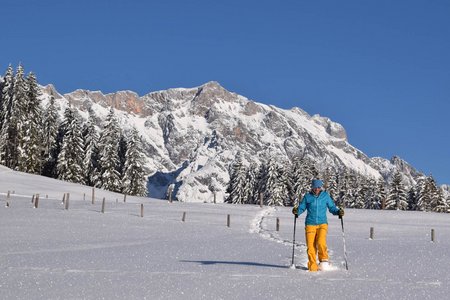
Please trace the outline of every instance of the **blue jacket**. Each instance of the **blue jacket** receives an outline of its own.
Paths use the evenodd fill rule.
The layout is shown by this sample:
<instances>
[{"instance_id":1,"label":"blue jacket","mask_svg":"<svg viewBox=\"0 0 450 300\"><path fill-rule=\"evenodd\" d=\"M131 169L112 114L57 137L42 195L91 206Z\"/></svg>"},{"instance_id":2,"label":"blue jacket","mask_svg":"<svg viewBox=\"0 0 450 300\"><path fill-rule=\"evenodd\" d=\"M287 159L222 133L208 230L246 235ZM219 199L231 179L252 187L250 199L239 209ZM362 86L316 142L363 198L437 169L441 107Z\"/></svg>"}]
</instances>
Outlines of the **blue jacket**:
<instances>
[{"instance_id":1,"label":"blue jacket","mask_svg":"<svg viewBox=\"0 0 450 300\"><path fill-rule=\"evenodd\" d=\"M305 225L313 225L328 224L326 212L327 208L333 215L338 215L339 211L334 202L330 196L326 191L321 191L319 195L315 195L311 192L307 193L303 198L298 208L298 216L306 210L307 211L307 215L305 219Z\"/></svg>"}]
</instances>

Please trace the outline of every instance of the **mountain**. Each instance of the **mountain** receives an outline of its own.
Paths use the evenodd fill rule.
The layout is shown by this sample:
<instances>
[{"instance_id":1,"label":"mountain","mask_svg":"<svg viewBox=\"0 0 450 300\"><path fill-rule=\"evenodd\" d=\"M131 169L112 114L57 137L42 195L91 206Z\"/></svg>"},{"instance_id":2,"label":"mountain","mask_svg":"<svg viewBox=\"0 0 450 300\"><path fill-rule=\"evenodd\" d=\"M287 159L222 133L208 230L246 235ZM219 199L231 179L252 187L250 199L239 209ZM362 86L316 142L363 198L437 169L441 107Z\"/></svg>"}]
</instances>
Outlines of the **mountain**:
<instances>
[{"instance_id":1,"label":"mountain","mask_svg":"<svg viewBox=\"0 0 450 300\"><path fill-rule=\"evenodd\" d=\"M389 180L397 169L403 174L406 185L412 185L421 174L410 165L398 157L394 157L390 160L378 157L370 158L347 142L347 134L343 126L325 117L318 115L311 116L300 108L296 107L288 110L256 102L235 93L228 91L215 81L193 88L177 88L152 92L141 97L132 91L121 91L109 94L104 94L98 91L77 90L61 96L51 84L42 88L44 103L52 94L61 113L69 104L78 109L82 117L87 119L89 109L95 112L99 127L112 105L116 110L116 115L122 128L127 132L133 125L139 130L144 145L149 177L149 196L164 199L168 185L174 182L176 196L180 201L211 202L215 190L218 203L223 201L227 184L229 180L228 167L239 151L246 163L259 162L273 156L286 163L295 156L307 157L316 162L316 166L321 170L328 166L340 167L345 166L365 176Z\"/></svg>"}]
</instances>

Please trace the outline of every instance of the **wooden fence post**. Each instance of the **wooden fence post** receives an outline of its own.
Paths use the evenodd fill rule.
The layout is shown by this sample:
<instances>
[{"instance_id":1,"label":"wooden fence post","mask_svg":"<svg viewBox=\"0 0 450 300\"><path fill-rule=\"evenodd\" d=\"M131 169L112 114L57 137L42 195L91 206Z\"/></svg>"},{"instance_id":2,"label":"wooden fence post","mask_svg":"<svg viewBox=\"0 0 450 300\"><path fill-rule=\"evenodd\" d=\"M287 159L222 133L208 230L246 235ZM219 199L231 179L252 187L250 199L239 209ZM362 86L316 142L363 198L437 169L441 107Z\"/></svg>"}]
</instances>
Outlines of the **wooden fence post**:
<instances>
[{"instance_id":1,"label":"wooden fence post","mask_svg":"<svg viewBox=\"0 0 450 300\"><path fill-rule=\"evenodd\" d=\"M213 194L213 203L216 204L216 191L214 191Z\"/></svg>"},{"instance_id":2,"label":"wooden fence post","mask_svg":"<svg viewBox=\"0 0 450 300\"><path fill-rule=\"evenodd\" d=\"M10 202L9 204L10 200L9 201L10 197L10 192L8 189L6 201L6 205L5 205L8 209L10 206Z\"/></svg>"},{"instance_id":3,"label":"wooden fence post","mask_svg":"<svg viewBox=\"0 0 450 300\"><path fill-rule=\"evenodd\" d=\"M65 209L68 210L69 208L69 199L70 193L66 193L66 194Z\"/></svg>"},{"instance_id":4,"label":"wooden fence post","mask_svg":"<svg viewBox=\"0 0 450 300\"><path fill-rule=\"evenodd\" d=\"M183 212L182 218L182 222L185 222L186 212Z\"/></svg>"},{"instance_id":5,"label":"wooden fence post","mask_svg":"<svg viewBox=\"0 0 450 300\"><path fill-rule=\"evenodd\" d=\"M66 193L63 194L62 202L60 202L64 205L65 205Z\"/></svg>"},{"instance_id":6,"label":"wooden fence post","mask_svg":"<svg viewBox=\"0 0 450 300\"><path fill-rule=\"evenodd\" d=\"M374 228L372 227L370 227L370 235L369 239L372 240L374 239Z\"/></svg>"},{"instance_id":7,"label":"wooden fence post","mask_svg":"<svg viewBox=\"0 0 450 300\"><path fill-rule=\"evenodd\" d=\"M280 221L278 217L276 219L276 231L279 231L280 225Z\"/></svg>"},{"instance_id":8,"label":"wooden fence post","mask_svg":"<svg viewBox=\"0 0 450 300\"><path fill-rule=\"evenodd\" d=\"M141 206L141 217L144 217L144 206L141 202L140 208Z\"/></svg>"},{"instance_id":9,"label":"wooden fence post","mask_svg":"<svg viewBox=\"0 0 450 300\"><path fill-rule=\"evenodd\" d=\"M35 203L35 208L38 208L39 202L39 194L36 194Z\"/></svg>"},{"instance_id":10,"label":"wooden fence post","mask_svg":"<svg viewBox=\"0 0 450 300\"><path fill-rule=\"evenodd\" d=\"M431 242L435 242L435 230L433 229L431 229Z\"/></svg>"},{"instance_id":11,"label":"wooden fence post","mask_svg":"<svg viewBox=\"0 0 450 300\"><path fill-rule=\"evenodd\" d=\"M105 211L105 198L104 196L102 203L102 207L101 212L104 213Z\"/></svg>"},{"instance_id":12,"label":"wooden fence post","mask_svg":"<svg viewBox=\"0 0 450 300\"><path fill-rule=\"evenodd\" d=\"M35 194L33 194L32 198L31 203L34 204Z\"/></svg>"},{"instance_id":13,"label":"wooden fence post","mask_svg":"<svg viewBox=\"0 0 450 300\"><path fill-rule=\"evenodd\" d=\"M230 214L227 214L227 227L230 227Z\"/></svg>"},{"instance_id":14,"label":"wooden fence post","mask_svg":"<svg viewBox=\"0 0 450 300\"><path fill-rule=\"evenodd\" d=\"M126 200L127 195L125 193L124 196L123 202L124 202L125 204Z\"/></svg>"},{"instance_id":15,"label":"wooden fence post","mask_svg":"<svg viewBox=\"0 0 450 300\"><path fill-rule=\"evenodd\" d=\"M94 204L95 200L95 189L93 186L92 191L92 204Z\"/></svg>"},{"instance_id":16,"label":"wooden fence post","mask_svg":"<svg viewBox=\"0 0 450 300\"><path fill-rule=\"evenodd\" d=\"M263 205L263 193L262 192L259 194L260 198L260 206L262 209Z\"/></svg>"}]
</instances>

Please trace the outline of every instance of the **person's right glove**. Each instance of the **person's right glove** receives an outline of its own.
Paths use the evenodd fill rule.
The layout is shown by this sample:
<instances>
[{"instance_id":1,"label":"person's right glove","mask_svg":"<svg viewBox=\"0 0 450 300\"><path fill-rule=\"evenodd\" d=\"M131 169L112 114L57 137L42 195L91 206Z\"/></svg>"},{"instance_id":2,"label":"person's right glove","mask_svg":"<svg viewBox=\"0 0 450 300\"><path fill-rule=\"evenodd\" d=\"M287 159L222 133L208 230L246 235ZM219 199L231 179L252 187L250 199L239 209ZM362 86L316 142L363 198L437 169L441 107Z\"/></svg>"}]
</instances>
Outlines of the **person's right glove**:
<instances>
[{"instance_id":1,"label":"person's right glove","mask_svg":"<svg viewBox=\"0 0 450 300\"><path fill-rule=\"evenodd\" d=\"M342 218L344 215L344 209L341 207L340 206L338 214L339 218Z\"/></svg>"},{"instance_id":2,"label":"person's right glove","mask_svg":"<svg viewBox=\"0 0 450 300\"><path fill-rule=\"evenodd\" d=\"M297 219L298 215L298 206L294 206L292 210L292 212L295 216Z\"/></svg>"}]
</instances>

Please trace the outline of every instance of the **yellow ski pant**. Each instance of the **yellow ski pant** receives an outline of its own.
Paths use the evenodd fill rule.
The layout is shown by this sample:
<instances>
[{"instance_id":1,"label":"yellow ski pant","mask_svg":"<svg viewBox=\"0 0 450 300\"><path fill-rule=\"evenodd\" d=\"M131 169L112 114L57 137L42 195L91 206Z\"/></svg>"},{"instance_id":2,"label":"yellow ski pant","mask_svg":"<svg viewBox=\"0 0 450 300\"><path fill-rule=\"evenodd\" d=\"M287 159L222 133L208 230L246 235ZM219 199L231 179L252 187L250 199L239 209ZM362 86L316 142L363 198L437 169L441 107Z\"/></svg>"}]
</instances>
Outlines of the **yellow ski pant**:
<instances>
[{"instance_id":1,"label":"yellow ski pant","mask_svg":"<svg viewBox=\"0 0 450 300\"><path fill-rule=\"evenodd\" d=\"M317 252L318 256L320 262L324 261L328 261L328 254L326 240L327 232L328 228L328 224L322 224L318 225L306 225L305 230L307 248L308 260L308 267L309 271L318 271L317 258Z\"/></svg>"}]
</instances>

